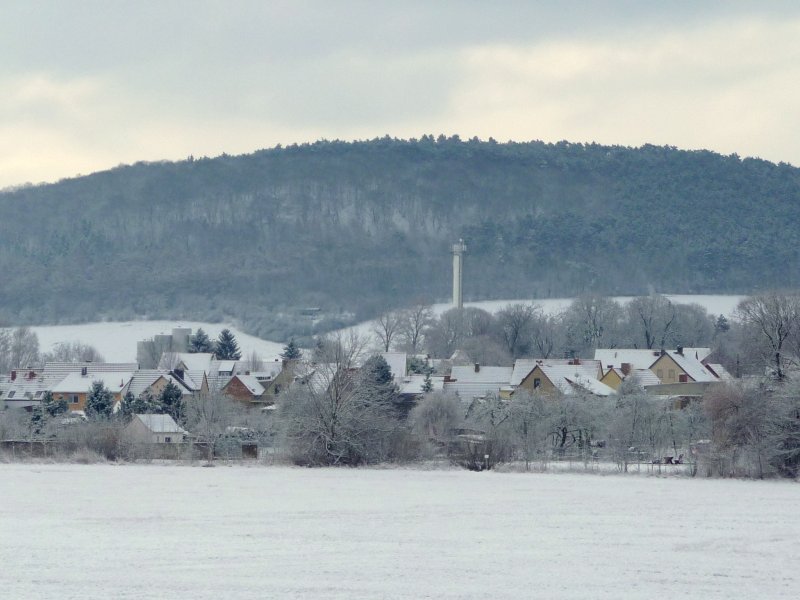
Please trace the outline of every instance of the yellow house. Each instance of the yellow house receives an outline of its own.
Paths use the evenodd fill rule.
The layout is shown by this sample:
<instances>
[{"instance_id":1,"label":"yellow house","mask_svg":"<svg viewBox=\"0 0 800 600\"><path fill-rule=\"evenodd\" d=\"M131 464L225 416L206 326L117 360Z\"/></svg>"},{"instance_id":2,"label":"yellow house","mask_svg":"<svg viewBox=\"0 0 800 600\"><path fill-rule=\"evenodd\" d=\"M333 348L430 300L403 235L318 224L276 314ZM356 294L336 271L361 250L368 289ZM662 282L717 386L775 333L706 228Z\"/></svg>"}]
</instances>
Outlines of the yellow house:
<instances>
[{"instance_id":1,"label":"yellow house","mask_svg":"<svg viewBox=\"0 0 800 600\"><path fill-rule=\"evenodd\" d=\"M600 396L607 396L615 393L614 389L598 380L596 366L590 362L589 364L551 364L544 361L536 365L533 369L520 383L517 389L523 389L531 393L535 392L546 395L570 395L584 393Z\"/></svg>"},{"instance_id":2,"label":"yellow house","mask_svg":"<svg viewBox=\"0 0 800 600\"><path fill-rule=\"evenodd\" d=\"M717 376L699 360L695 356L687 355L680 348L676 351L666 351L657 358L648 369L655 374L662 384L670 384L696 382L712 382L720 380Z\"/></svg>"},{"instance_id":3,"label":"yellow house","mask_svg":"<svg viewBox=\"0 0 800 600\"><path fill-rule=\"evenodd\" d=\"M94 374L70 373L60 382L52 388L52 394L56 400L66 399L69 411L85 411L87 399L94 382L101 382L106 389L111 392L115 403L119 402L124 395L133 376L132 372L103 372Z\"/></svg>"},{"instance_id":4,"label":"yellow house","mask_svg":"<svg viewBox=\"0 0 800 600\"><path fill-rule=\"evenodd\" d=\"M600 380L601 382L617 391L625 378L625 374L619 369L612 367L606 372Z\"/></svg>"}]
</instances>

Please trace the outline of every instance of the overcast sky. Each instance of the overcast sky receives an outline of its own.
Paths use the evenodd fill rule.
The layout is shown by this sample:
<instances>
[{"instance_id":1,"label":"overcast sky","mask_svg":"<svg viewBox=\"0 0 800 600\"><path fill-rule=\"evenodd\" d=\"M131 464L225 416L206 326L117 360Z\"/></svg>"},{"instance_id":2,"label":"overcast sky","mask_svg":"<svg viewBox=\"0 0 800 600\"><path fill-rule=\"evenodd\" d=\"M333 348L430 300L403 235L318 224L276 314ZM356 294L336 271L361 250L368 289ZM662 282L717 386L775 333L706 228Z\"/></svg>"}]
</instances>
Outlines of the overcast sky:
<instances>
[{"instance_id":1,"label":"overcast sky","mask_svg":"<svg viewBox=\"0 0 800 600\"><path fill-rule=\"evenodd\" d=\"M139 161L246 153L260 148L319 139L364 139L378 136L417 137L427 133L498 139L589 142L630 145L667 144L690 149L701 148L800 164L800 2L631 2L344 1L167 1L140 2L4 0L0 16L0 187L27 182L49 181Z\"/></svg>"}]
</instances>

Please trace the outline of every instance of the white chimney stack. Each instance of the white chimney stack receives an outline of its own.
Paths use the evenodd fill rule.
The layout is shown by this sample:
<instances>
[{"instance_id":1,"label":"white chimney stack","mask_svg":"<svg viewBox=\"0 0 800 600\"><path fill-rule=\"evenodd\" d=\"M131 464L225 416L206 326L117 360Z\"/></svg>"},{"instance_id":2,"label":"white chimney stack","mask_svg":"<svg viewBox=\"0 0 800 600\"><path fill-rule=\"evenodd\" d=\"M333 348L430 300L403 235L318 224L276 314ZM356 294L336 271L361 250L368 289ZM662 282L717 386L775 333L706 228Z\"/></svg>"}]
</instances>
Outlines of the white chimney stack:
<instances>
[{"instance_id":1,"label":"white chimney stack","mask_svg":"<svg viewBox=\"0 0 800 600\"><path fill-rule=\"evenodd\" d=\"M453 304L455 308L463 309L462 286L463 256L467 249L463 239L460 239L458 243L453 245L452 249L453 255Z\"/></svg>"}]
</instances>

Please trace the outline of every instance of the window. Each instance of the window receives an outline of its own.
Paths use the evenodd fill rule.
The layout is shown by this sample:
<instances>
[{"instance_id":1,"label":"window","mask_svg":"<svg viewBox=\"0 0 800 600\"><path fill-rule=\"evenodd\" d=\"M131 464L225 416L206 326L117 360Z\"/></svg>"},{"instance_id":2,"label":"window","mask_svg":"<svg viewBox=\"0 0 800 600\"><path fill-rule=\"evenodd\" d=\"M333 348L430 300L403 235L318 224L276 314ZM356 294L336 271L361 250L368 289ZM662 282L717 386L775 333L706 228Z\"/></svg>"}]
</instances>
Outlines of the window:
<instances>
[{"instance_id":1,"label":"window","mask_svg":"<svg viewBox=\"0 0 800 600\"><path fill-rule=\"evenodd\" d=\"M533 381L534 389L535 389L541 386L541 379L539 378L534 378L534 383Z\"/></svg>"},{"instance_id":2,"label":"window","mask_svg":"<svg viewBox=\"0 0 800 600\"><path fill-rule=\"evenodd\" d=\"M167 443L171 443L171 437L169 436L165 436L164 440L166 444Z\"/></svg>"},{"instance_id":3,"label":"window","mask_svg":"<svg viewBox=\"0 0 800 600\"><path fill-rule=\"evenodd\" d=\"M70 398L70 403L73 404L78 404L79 400L79 399L78 395L71 395Z\"/></svg>"},{"instance_id":4,"label":"window","mask_svg":"<svg viewBox=\"0 0 800 600\"><path fill-rule=\"evenodd\" d=\"M9 399L14 397L16 393L16 392L12 390L13 391L9 391L7 396Z\"/></svg>"},{"instance_id":5,"label":"window","mask_svg":"<svg viewBox=\"0 0 800 600\"><path fill-rule=\"evenodd\" d=\"M40 391L36 391L34 395L34 398L39 398L42 396L43 392L44 391L38 390Z\"/></svg>"},{"instance_id":6,"label":"window","mask_svg":"<svg viewBox=\"0 0 800 600\"><path fill-rule=\"evenodd\" d=\"M663 369L658 369L656 373L657 376L659 380L662 380L664 376L663 375Z\"/></svg>"}]
</instances>

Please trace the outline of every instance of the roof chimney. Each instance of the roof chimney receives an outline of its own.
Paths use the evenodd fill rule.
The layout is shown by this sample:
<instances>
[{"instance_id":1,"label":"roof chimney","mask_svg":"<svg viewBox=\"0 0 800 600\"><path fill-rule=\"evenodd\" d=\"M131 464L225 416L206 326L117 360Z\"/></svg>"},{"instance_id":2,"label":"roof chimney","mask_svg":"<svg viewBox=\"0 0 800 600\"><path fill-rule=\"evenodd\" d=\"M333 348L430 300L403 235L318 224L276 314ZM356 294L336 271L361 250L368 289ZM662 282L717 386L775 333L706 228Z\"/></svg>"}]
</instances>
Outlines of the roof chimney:
<instances>
[{"instance_id":1,"label":"roof chimney","mask_svg":"<svg viewBox=\"0 0 800 600\"><path fill-rule=\"evenodd\" d=\"M88 373L88 368L85 366L81 368L81 376L85 377Z\"/></svg>"},{"instance_id":2,"label":"roof chimney","mask_svg":"<svg viewBox=\"0 0 800 600\"><path fill-rule=\"evenodd\" d=\"M621 363L621 369L622 373L626 376L630 374L631 370L631 363Z\"/></svg>"},{"instance_id":3,"label":"roof chimney","mask_svg":"<svg viewBox=\"0 0 800 600\"><path fill-rule=\"evenodd\" d=\"M680 345L678 346L677 347L677 352L679 355L683 355L683 353L684 347Z\"/></svg>"},{"instance_id":4,"label":"roof chimney","mask_svg":"<svg viewBox=\"0 0 800 600\"><path fill-rule=\"evenodd\" d=\"M477 373L480 371L480 364L476 362L475 364L474 362L474 372Z\"/></svg>"},{"instance_id":5,"label":"roof chimney","mask_svg":"<svg viewBox=\"0 0 800 600\"><path fill-rule=\"evenodd\" d=\"M11 373L11 381L15 381L17 376L17 372L16 370L12 370Z\"/></svg>"}]
</instances>

